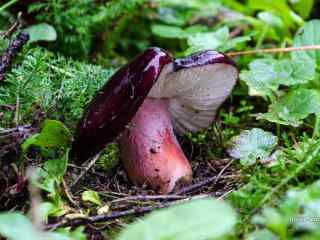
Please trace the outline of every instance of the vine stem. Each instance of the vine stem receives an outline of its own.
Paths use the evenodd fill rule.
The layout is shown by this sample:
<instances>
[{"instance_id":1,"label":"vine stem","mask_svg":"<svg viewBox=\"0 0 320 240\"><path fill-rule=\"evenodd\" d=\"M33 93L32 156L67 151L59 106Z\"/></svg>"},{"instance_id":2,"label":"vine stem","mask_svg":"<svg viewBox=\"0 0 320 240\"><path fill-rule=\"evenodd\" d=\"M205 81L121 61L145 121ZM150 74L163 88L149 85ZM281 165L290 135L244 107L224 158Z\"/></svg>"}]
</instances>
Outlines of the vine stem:
<instances>
[{"instance_id":1,"label":"vine stem","mask_svg":"<svg viewBox=\"0 0 320 240\"><path fill-rule=\"evenodd\" d=\"M320 45L307 45L309 46L294 47L278 48L262 49L250 50L246 51L232 52L226 53L227 56L232 57L240 56L245 55L253 55L263 53L281 53L286 52L303 51L320 50Z\"/></svg>"},{"instance_id":2,"label":"vine stem","mask_svg":"<svg viewBox=\"0 0 320 240\"><path fill-rule=\"evenodd\" d=\"M0 7L0 12L4 11L6 9L12 5L13 5L19 1L17 0L12 0L4 4Z\"/></svg>"}]
</instances>

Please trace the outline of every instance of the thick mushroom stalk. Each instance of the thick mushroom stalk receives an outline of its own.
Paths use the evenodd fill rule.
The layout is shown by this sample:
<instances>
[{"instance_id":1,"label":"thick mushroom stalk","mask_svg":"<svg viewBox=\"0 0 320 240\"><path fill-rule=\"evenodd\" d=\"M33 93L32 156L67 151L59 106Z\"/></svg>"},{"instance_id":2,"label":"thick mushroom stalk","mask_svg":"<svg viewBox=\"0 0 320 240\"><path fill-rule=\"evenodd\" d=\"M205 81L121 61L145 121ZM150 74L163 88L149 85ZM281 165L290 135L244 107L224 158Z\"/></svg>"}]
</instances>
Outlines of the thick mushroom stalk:
<instances>
[{"instance_id":1,"label":"thick mushroom stalk","mask_svg":"<svg viewBox=\"0 0 320 240\"><path fill-rule=\"evenodd\" d=\"M177 182L186 183L192 180L192 172L191 167L180 146L174 134L172 123L171 116L168 110L168 104L166 100L147 98L141 106L133 119L121 137L119 141L122 161L130 179L134 184L139 185L145 184L161 193L167 193L172 191Z\"/></svg>"}]
</instances>

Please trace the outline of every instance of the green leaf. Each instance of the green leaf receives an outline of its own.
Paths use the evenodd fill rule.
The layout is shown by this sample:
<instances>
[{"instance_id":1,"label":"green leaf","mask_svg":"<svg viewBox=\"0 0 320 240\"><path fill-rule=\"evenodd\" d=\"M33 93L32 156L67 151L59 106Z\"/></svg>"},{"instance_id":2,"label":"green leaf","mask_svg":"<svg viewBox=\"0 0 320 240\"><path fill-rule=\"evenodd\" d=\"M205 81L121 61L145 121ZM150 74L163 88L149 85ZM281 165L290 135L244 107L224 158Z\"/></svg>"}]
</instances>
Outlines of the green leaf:
<instances>
[{"instance_id":1,"label":"green leaf","mask_svg":"<svg viewBox=\"0 0 320 240\"><path fill-rule=\"evenodd\" d=\"M67 236L70 240L86 240L87 238L85 232L84 234L85 227L83 226L81 226L75 229L76 230L70 231L69 229L65 228L58 229L57 232L58 233L61 235Z\"/></svg>"},{"instance_id":2,"label":"green leaf","mask_svg":"<svg viewBox=\"0 0 320 240\"><path fill-rule=\"evenodd\" d=\"M216 49L225 43L229 38L229 31L228 27L223 27L214 32L200 33L196 34L188 37L188 41L187 41L189 46L200 50L201 49Z\"/></svg>"},{"instance_id":3,"label":"green leaf","mask_svg":"<svg viewBox=\"0 0 320 240\"><path fill-rule=\"evenodd\" d=\"M293 46L297 47L311 45L320 45L320 20L313 20L311 21L306 23L297 33L294 39L294 43ZM292 55L293 59L299 59L313 61L319 66L320 64L320 51L318 50L314 50L312 51L300 51L292 52Z\"/></svg>"},{"instance_id":4,"label":"green leaf","mask_svg":"<svg viewBox=\"0 0 320 240\"><path fill-rule=\"evenodd\" d=\"M187 42L190 48L186 51L185 55L187 55L193 52L210 49L216 50L225 51L229 50L237 46L238 44L249 41L252 37L248 36L237 37L230 39L229 28L227 27L223 27L213 32L205 32L193 34L189 34L188 39L187 37Z\"/></svg>"},{"instance_id":5,"label":"green leaf","mask_svg":"<svg viewBox=\"0 0 320 240\"><path fill-rule=\"evenodd\" d=\"M231 147L227 150L230 156L236 159L240 159L241 164L246 165L251 165L255 163L258 159L262 161L270 157L271 153L277 145L278 138L271 133L258 128L252 128L254 129L242 131L242 133L232 139Z\"/></svg>"},{"instance_id":6,"label":"green leaf","mask_svg":"<svg viewBox=\"0 0 320 240\"><path fill-rule=\"evenodd\" d=\"M294 27L295 24L299 24L299 25L303 24L303 20L296 14L292 11L288 5L286 0L276 0L278 1L270 0L249 0L248 3L249 7L250 7L257 10L264 10L269 11L276 15L280 16L288 28L289 27Z\"/></svg>"},{"instance_id":7,"label":"green leaf","mask_svg":"<svg viewBox=\"0 0 320 240\"><path fill-rule=\"evenodd\" d=\"M70 145L71 141L71 135L69 131L64 124L58 121L54 120L46 120L43 125L43 127L40 133L32 136L25 141L22 145L22 149L26 152L31 146L35 146L39 147L45 152L51 149L56 148L66 148Z\"/></svg>"},{"instance_id":8,"label":"green leaf","mask_svg":"<svg viewBox=\"0 0 320 240\"><path fill-rule=\"evenodd\" d=\"M194 34L202 32L207 30L207 27L200 25L195 25L185 29L180 28L180 27L164 25L162 24L153 24L151 28L152 32L156 35L164 38L175 39L185 39Z\"/></svg>"},{"instance_id":9,"label":"green leaf","mask_svg":"<svg viewBox=\"0 0 320 240\"><path fill-rule=\"evenodd\" d=\"M67 169L68 161L68 152L67 150L65 154L62 158L58 159L49 160L45 162L43 167L46 172L51 176L55 177L57 180L61 180L65 174Z\"/></svg>"},{"instance_id":10,"label":"green leaf","mask_svg":"<svg viewBox=\"0 0 320 240\"><path fill-rule=\"evenodd\" d=\"M263 12L258 13L257 17L269 25L273 27L274 27L278 28L283 29L285 26L281 18L277 16L272 13L267 11L263 11Z\"/></svg>"},{"instance_id":11,"label":"green leaf","mask_svg":"<svg viewBox=\"0 0 320 240\"><path fill-rule=\"evenodd\" d=\"M122 240L195 240L220 239L231 233L236 222L236 215L233 209L224 202L211 199L204 199L202 200L198 200L154 212L148 216L144 217L142 221L138 221L130 225L122 231L117 239Z\"/></svg>"},{"instance_id":12,"label":"green leaf","mask_svg":"<svg viewBox=\"0 0 320 240\"><path fill-rule=\"evenodd\" d=\"M310 114L320 114L320 92L316 90L306 89L298 89L292 91L284 96L278 101L269 107L269 112L261 115L259 118L265 119L269 121L281 124L287 125L291 125L296 127L300 125L302 120L306 118Z\"/></svg>"},{"instance_id":13,"label":"green leaf","mask_svg":"<svg viewBox=\"0 0 320 240\"><path fill-rule=\"evenodd\" d=\"M316 74L315 65L312 61L307 61L299 59L291 60L287 59L281 60L277 60L270 58L260 59L255 60L249 64L249 70L243 70L240 75L240 79L246 82L249 87L249 91L250 95L264 96L268 96L272 92L277 90L280 85L292 86L306 83L314 79Z\"/></svg>"},{"instance_id":14,"label":"green leaf","mask_svg":"<svg viewBox=\"0 0 320 240\"><path fill-rule=\"evenodd\" d=\"M274 240L278 240L279 238L274 234L270 231L266 229L261 229L263 230L257 230L253 232L248 236L247 240L259 240L263 239Z\"/></svg>"},{"instance_id":15,"label":"green leaf","mask_svg":"<svg viewBox=\"0 0 320 240\"><path fill-rule=\"evenodd\" d=\"M48 41L55 41L57 37L57 35L56 31L53 26L50 25L46 23L41 23L39 24L33 25L23 30L23 31L28 32L30 37L29 42Z\"/></svg>"},{"instance_id":16,"label":"green leaf","mask_svg":"<svg viewBox=\"0 0 320 240\"><path fill-rule=\"evenodd\" d=\"M154 24L151 28L153 34L165 38L170 38L183 39L186 37L185 33L183 29L179 27L171 26L166 25Z\"/></svg>"},{"instance_id":17,"label":"green leaf","mask_svg":"<svg viewBox=\"0 0 320 240\"><path fill-rule=\"evenodd\" d=\"M102 204L102 202L99 195L96 191L87 190L82 193L82 200L85 202L90 202L95 204L99 206L103 205Z\"/></svg>"},{"instance_id":18,"label":"green leaf","mask_svg":"<svg viewBox=\"0 0 320 240\"><path fill-rule=\"evenodd\" d=\"M43 239L52 240L75 240L73 239L82 240L86 240L84 233L83 234L84 229L82 226L72 231L66 229L60 230L56 232L43 232L38 230L34 227L29 219L23 215L19 213L2 213L0 216L0 236L6 237L10 240L45 240Z\"/></svg>"},{"instance_id":19,"label":"green leaf","mask_svg":"<svg viewBox=\"0 0 320 240\"><path fill-rule=\"evenodd\" d=\"M22 240L20 239L29 240L42 240L44 239L40 232L34 229L29 219L28 219L23 215L19 213L4 213L0 214L0 236L6 237L10 240Z\"/></svg>"},{"instance_id":20,"label":"green leaf","mask_svg":"<svg viewBox=\"0 0 320 240\"><path fill-rule=\"evenodd\" d=\"M261 214L257 215L254 216L252 220L254 224L264 225L268 227L271 231L282 237L281 239L285 239L286 232L287 226L286 220L283 217L276 209L267 207L263 209Z\"/></svg>"},{"instance_id":21,"label":"green leaf","mask_svg":"<svg viewBox=\"0 0 320 240\"><path fill-rule=\"evenodd\" d=\"M307 19L310 15L312 11L314 4L314 0L293 0L295 1L291 1L293 8L302 18Z\"/></svg>"}]
</instances>

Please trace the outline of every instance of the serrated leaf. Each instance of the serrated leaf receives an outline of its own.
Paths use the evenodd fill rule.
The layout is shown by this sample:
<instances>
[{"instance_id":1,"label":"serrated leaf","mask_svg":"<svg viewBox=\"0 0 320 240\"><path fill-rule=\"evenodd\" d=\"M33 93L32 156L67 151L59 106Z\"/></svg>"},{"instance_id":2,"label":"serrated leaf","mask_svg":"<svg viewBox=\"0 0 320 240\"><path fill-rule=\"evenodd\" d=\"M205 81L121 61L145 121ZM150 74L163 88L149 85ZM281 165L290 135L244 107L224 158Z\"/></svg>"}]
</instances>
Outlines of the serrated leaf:
<instances>
[{"instance_id":1,"label":"serrated leaf","mask_svg":"<svg viewBox=\"0 0 320 240\"><path fill-rule=\"evenodd\" d=\"M298 89L292 91L284 96L278 101L269 107L269 112L261 115L259 118L265 119L269 121L281 124L287 125L291 125L296 127L301 124L301 120L305 119L308 115L313 114L320 114L320 92L316 90L308 89Z\"/></svg>"},{"instance_id":2,"label":"serrated leaf","mask_svg":"<svg viewBox=\"0 0 320 240\"><path fill-rule=\"evenodd\" d=\"M130 225L122 231L117 239L120 240L170 240L195 240L220 239L231 233L236 221L236 215L233 209L229 205L224 202L211 199L205 199L201 200L198 200L154 212L146 217L141 221L136 222Z\"/></svg>"},{"instance_id":3,"label":"serrated leaf","mask_svg":"<svg viewBox=\"0 0 320 240\"><path fill-rule=\"evenodd\" d=\"M252 128L254 129L242 131L242 133L232 139L231 147L227 150L230 156L236 159L240 159L241 164L246 165L251 165L255 163L258 159L262 161L269 157L276 146L279 139L271 133L258 128Z\"/></svg>"},{"instance_id":4,"label":"serrated leaf","mask_svg":"<svg viewBox=\"0 0 320 240\"><path fill-rule=\"evenodd\" d=\"M320 20L314 20L307 22L297 33L297 34L294 39L294 43L293 46L297 47L311 45L320 45ZM307 60L315 62L318 65L320 65L320 51L318 50L314 50L312 51L300 51L292 52L292 55L293 59Z\"/></svg>"},{"instance_id":5,"label":"serrated leaf","mask_svg":"<svg viewBox=\"0 0 320 240\"><path fill-rule=\"evenodd\" d=\"M249 70L243 70L240 75L240 79L246 82L249 87L249 91L250 95L263 96L268 96L272 92L277 90L280 85L291 86L302 84L306 83L314 79L316 74L315 65L312 61L304 61L300 59L292 60L287 59L281 60L277 60L270 58L264 59L258 59L254 61L249 64Z\"/></svg>"},{"instance_id":6,"label":"serrated leaf","mask_svg":"<svg viewBox=\"0 0 320 240\"><path fill-rule=\"evenodd\" d=\"M57 37L57 35L56 31L54 27L46 23L42 23L34 25L33 25L23 30L24 31L28 33L30 37L29 42L47 41L52 42L50 41L55 41Z\"/></svg>"},{"instance_id":7,"label":"serrated leaf","mask_svg":"<svg viewBox=\"0 0 320 240\"><path fill-rule=\"evenodd\" d=\"M67 148L69 145L71 141L71 135L69 131L66 126L62 123L58 121L54 120L46 120L43 125L43 127L40 133L32 136L25 141L22 145L22 149L23 151L27 151L31 146L36 146L38 147L45 152L51 149L56 148Z\"/></svg>"}]
</instances>

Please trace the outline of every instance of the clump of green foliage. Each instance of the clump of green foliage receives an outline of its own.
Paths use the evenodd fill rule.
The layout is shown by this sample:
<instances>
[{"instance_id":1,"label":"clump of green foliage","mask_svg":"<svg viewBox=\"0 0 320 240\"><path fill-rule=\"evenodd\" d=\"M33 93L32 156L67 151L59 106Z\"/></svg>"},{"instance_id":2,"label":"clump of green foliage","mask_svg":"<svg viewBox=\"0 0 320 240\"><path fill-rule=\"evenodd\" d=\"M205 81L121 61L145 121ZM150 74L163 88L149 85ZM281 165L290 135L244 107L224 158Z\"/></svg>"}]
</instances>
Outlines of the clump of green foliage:
<instances>
[{"instance_id":1,"label":"clump of green foliage","mask_svg":"<svg viewBox=\"0 0 320 240\"><path fill-rule=\"evenodd\" d=\"M14 66L12 72L7 75L4 85L0 85L0 104L14 105L18 104L19 120L20 124L32 121L32 115L38 109L46 113L48 118L52 118L59 119L67 123L67 125L72 126L79 120L85 107L98 89L106 82L111 75L113 71L112 69L104 69L100 67L71 60L61 56L57 56L51 52L40 48L30 48L24 52L22 59ZM9 119L12 119L13 112L6 112L6 117L0 120L3 127L11 125Z\"/></svg>"},{"instance_id":2,"label":"clump of green foliage","mask_svg":"<svg viewBox=\"0 0 320 240\"><path fill-rule=\"evenodd\" d=\"M50 0L33 3L28 6L28 13L34 16L40 22L45 22L51 24L56 29L58 37L56 42L53 44L52 49L57 50L65 55L84 60L88 60L93 52L100 51L99 53L111 57L109 50L114 51L115 44L121 37L120 35L129 24L128 20L133 18L137 13L139 8L146 0L118 1L108 1L100 3L90 0L73 0L69 1L63 0L57 0L53 1ZM126 18L125 26L116 22L120 21L123 23ZM109 35L104 37L99 37L102 35ZM100 49L95 48L100 47ZM103 53L105 51L109 52Z\"/></svg>"}]
</instances>

